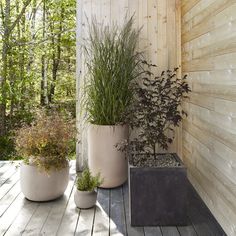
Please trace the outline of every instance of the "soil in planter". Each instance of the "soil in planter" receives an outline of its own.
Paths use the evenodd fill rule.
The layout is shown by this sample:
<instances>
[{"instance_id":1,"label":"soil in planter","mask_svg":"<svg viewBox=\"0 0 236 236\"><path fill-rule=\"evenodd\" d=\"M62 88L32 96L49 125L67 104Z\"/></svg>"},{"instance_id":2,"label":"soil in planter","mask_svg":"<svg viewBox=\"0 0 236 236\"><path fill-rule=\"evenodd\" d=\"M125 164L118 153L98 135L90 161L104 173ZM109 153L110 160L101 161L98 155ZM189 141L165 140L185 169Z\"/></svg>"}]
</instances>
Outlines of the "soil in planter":
<instances>
[{"instance_id":1,"label":"soil in planter","mask_svg":"<svg viewBox=\"0 0 236 236\"><path fill-rule=\"evenodd\" d=\"M176 167L181 166L181 164L175 156L174 154L168 153L166 154L155 154L157 155L149 154L143 154L132 156L131 161L130 159L130 164L137 167Z\"/></svg>"}]
</instances>

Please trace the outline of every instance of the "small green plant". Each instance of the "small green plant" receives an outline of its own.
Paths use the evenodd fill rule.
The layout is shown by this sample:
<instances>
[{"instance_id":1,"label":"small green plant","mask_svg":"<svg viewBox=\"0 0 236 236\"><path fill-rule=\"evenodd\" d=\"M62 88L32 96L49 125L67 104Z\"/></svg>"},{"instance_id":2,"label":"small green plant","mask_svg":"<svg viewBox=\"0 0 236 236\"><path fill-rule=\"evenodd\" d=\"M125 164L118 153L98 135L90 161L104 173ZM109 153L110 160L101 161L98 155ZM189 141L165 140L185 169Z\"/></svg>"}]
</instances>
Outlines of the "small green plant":
<instances>
[{"instance_id":1,"label":"small green plant","mask_svg":"<svg viewBox=\"0 0 236 236\"><path fill-rule=\"evenodd\" d=\"M89 169L87 167L77 179L77 189L81 191L93 191L93 190L101 185L103 181L101 178L100 174L95 175L97 176L92 176L92 175Z\"/></svg>"}]
</instances>

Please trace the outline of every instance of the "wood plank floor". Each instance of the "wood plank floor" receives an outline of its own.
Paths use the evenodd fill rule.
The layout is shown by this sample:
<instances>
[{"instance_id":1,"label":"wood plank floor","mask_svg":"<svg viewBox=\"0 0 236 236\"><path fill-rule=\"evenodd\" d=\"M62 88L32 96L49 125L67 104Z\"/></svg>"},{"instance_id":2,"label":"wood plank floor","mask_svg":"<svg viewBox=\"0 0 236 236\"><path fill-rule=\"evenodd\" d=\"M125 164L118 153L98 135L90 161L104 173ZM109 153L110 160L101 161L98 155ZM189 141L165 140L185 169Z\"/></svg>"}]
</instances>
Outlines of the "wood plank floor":
<instances>
[{"instance_id":1,"label":"wood plank floor","mask_svg":"<svg viewBox=\"0 0 236 236\"><path fill-rule=\"evenodd\" d=\"M128 201L128 188L127 184L121 187L112 190L98 189L98 200L95 208L87 210L81 210L75 207L73 197L75 177L75 163L71 162L70 177L70 181L64 196L54 201L43 203L37 203L26 200L20 190L19 177L19 168L16 168L17 163L12 164L9 162L0 162L0 235L18 236L19 235L30 235L34 236L39 235L57 235L66 236L72 235L87 236L91 235L104 236L114 235L143 236L219 236L226 235L216 221L195 191L190 185L189 218L189 224L184 227L131 227L129 222Z\"/></svg>"}]
</instances>

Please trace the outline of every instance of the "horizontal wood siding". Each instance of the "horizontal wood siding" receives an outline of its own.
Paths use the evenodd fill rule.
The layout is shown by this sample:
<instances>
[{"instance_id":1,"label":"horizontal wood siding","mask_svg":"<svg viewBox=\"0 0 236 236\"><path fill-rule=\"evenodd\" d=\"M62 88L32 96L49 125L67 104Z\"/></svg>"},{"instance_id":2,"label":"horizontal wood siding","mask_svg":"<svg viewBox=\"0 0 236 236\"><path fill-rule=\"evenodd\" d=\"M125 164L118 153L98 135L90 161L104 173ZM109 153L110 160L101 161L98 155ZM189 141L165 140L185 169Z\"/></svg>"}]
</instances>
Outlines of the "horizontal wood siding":
<instances>
[{"instance_id":1,"label":"horizontal wood siding","mask_svg":"<svg viewBox=\"0 0 236 236\"><path fill-rule=\"evenodd\" d=\"M139 41L139 49L145 52L146 57L149 62L158 65L157 72L169 67L171 68L180 65L181 61L180 54L181 42L180 25L181 27L180 4L180 0L169 0L165 1L153 0L87 0L77 0L82 4L78 4L78 9L81 5L83 7L82 14L82 22L78 22L77 27L82 27L82 39L86 39L88 34L88 25L87 23L91 21L92 17L95 17L99 23L110 24L115 22L122 26L126 16L131 17L133 14L135 17L135 26L142 29ZM78 127L80 128L82 135L82 141L78 150L78 157L80 161L80 165L81 167L86 160L87 156L87 141L85 124L81 124L78 118ZM181 150L182 146L181 141L181 128L177 133L177 138L170 150L178 152L181 156ZM83 54L82 57L82 74L79 87L78 88L83 86L83 76L86 70L83 64ZM79 113L79 105L78 107L78 115ZM78 100L79 98L79 92L78 94Z\"/></svg>"},{"instance_id":2,"label":"horizontal wood siding","mask_svg":"<svg viewBox=\"0 0 236 236\"><path fill-rule=\"evenodd\" d=\"M182 66L183 72L188 74L192 92L190 99L184 102L184 107L188 113L188 117L183 123L183 158L188 168L190 180L214 215L229 236L236 236L236 13L236 0L185 0L181 2L182 16Z\"/></svg>"}]
</instances>

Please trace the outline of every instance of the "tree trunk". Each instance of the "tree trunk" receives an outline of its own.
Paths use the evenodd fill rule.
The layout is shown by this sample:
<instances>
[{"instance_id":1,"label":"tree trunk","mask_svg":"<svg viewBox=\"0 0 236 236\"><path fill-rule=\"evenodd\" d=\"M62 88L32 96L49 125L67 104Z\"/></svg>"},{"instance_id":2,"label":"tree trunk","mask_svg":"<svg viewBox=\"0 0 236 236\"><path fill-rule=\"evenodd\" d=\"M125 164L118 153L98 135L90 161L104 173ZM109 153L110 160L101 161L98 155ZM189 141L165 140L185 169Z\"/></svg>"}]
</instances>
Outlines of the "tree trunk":
<instances>
[{"instance_id":1,"label":"tree trunk","mask_svg":"<svg viewBox=\"0 0 236 236\"><path fill-rule=\"evenodd\" d=\"M46 56L45 54L43 55L42 56L41 62L42 64L41 70L42 72L41 76L42 74L41 87L41 105L44 106L48 104L48 100L47 87L47 67L46 60Z\"/></svg>"},{"instance_id":2,"label":"tree trunk","mask_svg":"<svg viewBox=\"0 0 236 236\"><path fill-rule=\"evenodd\" d=\"M59 32L57 38L57 44L56 46L55 44L55 39L56 38L52 37L52 44L54 48L56 47L56 54L54 50L53 54L53 58L52 75L52 82L50 87L49 102L52 103L54 99L55 92L55 88L57 79L57 76L59 68L61 57L61 39L62 29L62 25L64 18L64 9L62 6L61 11L60 24L59 28ZM53 32L53 29L52 30Z\"/></svg>"},{"instance_id":3,"label":"tree trunk","mask_svg":"<svg viewBox=\"0 0 236 236\"><path fill-rule=\"evenodd\" d=\"M36 21L37 5L37 0L34 0L32 4L32 11L30 19L31 24L30 25L30 29L31 39L32 43L35 39L35 25ZM34 47L35 46L31 45L29 47L29 59L27 67L27 71L29 74L31 70L31 66L34 61L34 55L33 51Z\"/></svg>"},{"instance_id":4,"label":"tree trunk","mask_svg":"<svg viewBox=\"0 0 236 236\"><path fill-rule=\"evenodd\" d=\"M24 110L25 108L25 100L27 96L26 94L25 71L25 57L26 51L25 44L26 22L26 18L24 13L22 16L22 21L17 23L18 27L18 36L20 40L23 44L22 46L19 46L19 57L20 75L20 80L22 81L21 86L21 93L20 104L21 110Z\"/></svg>"},{"instance_id":5,"label":"tree trunk","mask_svg":"<svg viewBox=\"0 0 236 236\"><path fill-rule=\"evenodd\" d=\"M10 42L10 37L12 32L24 14L27 7L30 4L31 0L27 0L22 8L20 12L16 17L15 22L11 23L10 13L11 9L11 0L5 0L5 8L3 11L3 6L2 1L0 1L2 14L2 26L3 30L2 41L2 71L0 81L0 136L1 136L5 135L7 130L6 125L7 93L7 84L9 64L8 59L9 55L9 51L11 47Z\"/></svg>"},{"instance_id":6,"label":"tree trunk","mask_svg":"<svg viewBox=\"0 0 236 236\"><path fill-rule=\"evenodd\" d=\"M6 86L7 76L8 60L9 40L10 34L9 30L10 24L10 4L11 4L10 0L6 0L6 4L4 12L5 12L3 26L4 32L2 38L3 38L2 57L2 73L0 82L1 82L0 86L1 86L0 90L1 90L0 110L0 136L2 136L6 134L6 107L7 97Z\"/></svg>"},{"instance_id":7,"label":"tree trunk","mask_svg":"<svg viewBox=\"0 0 236 236\"><path fill-rule=\"evenodd\" d=\"M41 60L42 67L41 68L41 77L42 75L41 84L41 105L43 106L48 104L48 94L47 89L48 85L47 78L47 71L46 56L45 49L42 50L44 50L43 53ZM43 39L45 39L46 33L46 0L44 0L43 3Z\"/></svg>"}]
</instances>

